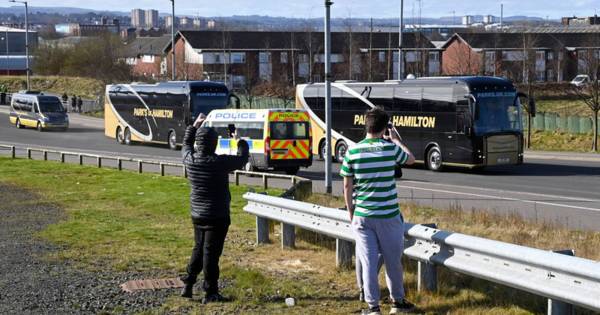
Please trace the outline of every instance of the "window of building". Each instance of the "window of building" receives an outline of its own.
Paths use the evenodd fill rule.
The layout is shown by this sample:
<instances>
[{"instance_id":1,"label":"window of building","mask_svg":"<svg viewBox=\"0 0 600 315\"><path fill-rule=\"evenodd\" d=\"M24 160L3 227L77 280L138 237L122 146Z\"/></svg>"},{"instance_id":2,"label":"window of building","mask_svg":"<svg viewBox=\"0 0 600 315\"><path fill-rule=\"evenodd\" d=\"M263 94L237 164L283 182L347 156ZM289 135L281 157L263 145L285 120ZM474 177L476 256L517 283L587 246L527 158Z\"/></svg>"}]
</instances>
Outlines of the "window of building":
<instances>
[{"instance_id":1,"label":"window of building","mask_svg":"<svg viewBox=\"0 0 600 315\"><path fill-rule=\"evenodd\" d=\"M331 58L330 62L333 64L334 63L343 63L344 61L344 56L341 54L331 54ZM325 58L324 54L316 54L314 58L315 58L315 63L323 63L325 62Z\"/></svg>"},{"instance_id":2,"label":"window of building","mask_svg":"<svg viewBox=\"0 0 600 315\"><path fill-rule=\"evenodd\" d=\"M151 55L143 55L141 59L142 62L145 63L154 63L155 60L155 56Z\"/></svg>"},{"instance_id":3,"label":"window of building","mask_svg":"<svg viewBox=\"0 0 600 315\"><path fill-rule=\"evenodd\" d=\"M286 52L281 52L280 55L280 63L283 64L287 64L288 62L288 53Z\"/></svg>"},{"instance_id":4,"label":"window of building","mask_svg":"<svg viewBox=\"0 0 600 315\"><path fill-rule=\"evenodd\" d=\"M496 69L495 70L496 59L495 61L496 55L496 53L492 51L490 52L485 52L485 72L488 73L494 73Z\"/></svg>"},{"instance_id":5,"label":"window of building","mask_svg":"<svg viewBox=\"0 0 600 315\"><path fill-rule=\"evenodd\" d=\"M231 59L230 63L235 64L242 64L246 63L246 54L243 52L234 52L236 53L231 53Z\"/></svg>"},{"instance_id":6,"label":"window of building","mask_svg":"<svg viewBox=\"0 0 600 315\"><path fill-rule=\"evenodd\" d=\"M261 80L268 81L270 82L272 78L271 52L259 52L259 76Z\"/></svg>"},{"instance_id":7,"label":"window of building","mask_svg":"<svg viewBox=\"0 0 600 315\"><path fill-rule=\"evenodd\" d=\"M524 59L524 53L521 51L503 51L502 54L502 59L505 61L523 61Z\"/></svg>"},{"instance_id":8,"label":"window of building","mask_svg":"<svg viewBox=\"0 0 600 315\"><path fill-rule=\"evenodd\" d=\"M405 54L404 59L405 57L405 62L416 62L420 60L420 54L419 52L411 51L406 51Z\"/></svg>"},{"instance_id":9,"label":"window of building","mask_svg":"<svg viewBox=\"0 0 600 315\"><path fill-rule=\"evenodd\" d=\"M259 62L262 63L270 63L271 61L271 53L269 52L260 52L259 55Z\"/></svg>"},{"instance_id":10,"label":"window of building","mask_svg":"<svg viewBox=\"0 0 600 315\"><path fill-rule=\"evenodd\" d=\"M547 60L550 60L548 61L554 60L554 52L550 51L547 54Z\"/></svg>"},{"instance_id":11,"label":"window of building","mask_svg":"<svg viewBox=\"0 0 600 315\"><path fill-rule=\"evenodd\" d=\"M386 52L384 52L382 51L378 53L378 58L379 62L386 62Z\"/></svg>"}]
</instances>

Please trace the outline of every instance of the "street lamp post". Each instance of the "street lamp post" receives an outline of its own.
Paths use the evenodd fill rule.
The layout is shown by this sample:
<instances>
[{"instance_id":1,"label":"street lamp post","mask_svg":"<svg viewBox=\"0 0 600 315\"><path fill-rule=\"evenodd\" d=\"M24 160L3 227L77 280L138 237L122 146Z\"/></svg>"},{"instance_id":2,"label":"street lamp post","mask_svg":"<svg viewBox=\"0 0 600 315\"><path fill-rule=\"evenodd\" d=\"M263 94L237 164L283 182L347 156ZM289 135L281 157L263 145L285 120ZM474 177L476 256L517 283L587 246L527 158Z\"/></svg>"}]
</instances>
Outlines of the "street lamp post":
<instances>
[{"instance_id":1,"label":"street lamp post","mask_svg":"<svg viewBox=\"0 0 600 315\"><path fill-rule=\"evenodd\" d=\"M175 34L175 5L174 0L170 0L172 4L171 33L171 37L172 57L172 81L176 80L176 73L175 48L175 40L174 42Z\"/></svg>"},{"instance_id":2,"label":"street lamp post","mask_svg":"<svg viewBox=\"0 0 600 315\"><path fill-rule=\"evenodd\" d=\"M398 80L402 80L404 76L403 53L403 29L404 31L403 14L404 0L401 0L400 5L400 10L399 31L399 36L398 57Z\"/></svg>"},{"instance_id":3,"label":"street lamp post","mask_svg":"<svg viewBox=\"0 0 600 315\"><path fill-rule=\"evenodd\" d=\"M332 121L331 112L331 72L330 57L331 53L330 20L330 8L333 3L331 0L325 0L325 11L324 32L325 40L324 38L325 60L325 118L326 126L325 157L325 187L326 193L331 194L332 192L332 165L331 125Z\"/></svg>"},{"instance_id":4,"label":"street lamp post","mask_svg":"<svg viewBox=\"0 0 600 315\"><path fill-rule=\"evenodd\" d=\"M18 3L23 3L25 6L25 38L26 60L26 72L27 90L30 90L30 69L29 42L29 36L28 13L28 1L9 0L9 2Z\"/></svg>"}]
</instances>

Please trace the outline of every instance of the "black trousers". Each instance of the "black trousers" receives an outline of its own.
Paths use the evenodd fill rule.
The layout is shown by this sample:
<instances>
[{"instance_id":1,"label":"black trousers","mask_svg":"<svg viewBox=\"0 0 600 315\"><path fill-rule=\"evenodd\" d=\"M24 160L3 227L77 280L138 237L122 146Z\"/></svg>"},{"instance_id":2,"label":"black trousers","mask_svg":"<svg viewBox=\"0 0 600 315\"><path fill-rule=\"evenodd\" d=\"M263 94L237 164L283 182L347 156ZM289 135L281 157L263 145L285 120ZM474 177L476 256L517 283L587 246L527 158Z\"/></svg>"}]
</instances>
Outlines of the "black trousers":
<instances>
[{"instance_id":1,"label":"black trousers","mask_svg":"<svg viewBox=\"0 0 600 315\"><path fill-rule=\"evenodd\" d=\"M208 294L213 294L218 293L219 265L219 260L222 253L225 240L230 222L228 218L227 220L207 221L194 220L194 235L195 243L187 270L187 276L182 280L187 284L192 284L196 283L198 275L203 271L204 275L203 290Z\"/></svg>"}]
</instances>

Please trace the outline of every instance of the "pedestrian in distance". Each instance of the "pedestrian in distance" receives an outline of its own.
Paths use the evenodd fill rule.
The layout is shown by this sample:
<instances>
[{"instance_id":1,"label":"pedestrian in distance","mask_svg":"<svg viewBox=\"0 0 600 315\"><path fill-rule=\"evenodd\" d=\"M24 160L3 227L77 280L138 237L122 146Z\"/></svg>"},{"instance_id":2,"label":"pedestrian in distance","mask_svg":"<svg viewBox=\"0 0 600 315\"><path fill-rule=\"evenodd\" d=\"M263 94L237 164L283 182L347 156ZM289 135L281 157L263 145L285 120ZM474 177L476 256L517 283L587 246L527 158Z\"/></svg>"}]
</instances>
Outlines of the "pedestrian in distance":
<instances>
[{"instance_id":1,"label":"pedestrian in distance","mask_svg":"<svg viewBox=\"0 0 600 315\"><path fill-rule=\"evenodd\" d=\"M61 98L63 103L63 104L67 104L68 100L68 95L65 93L64 92Z\"/></svg>"},{"instance_id":2,"label":"pedestrian in distance","mask_svg":"<svg viewBox=\"0 0 600 315\"><path fill-rule=\"evenodd\" d=\"M344 178L344 198L350 217L356 244L356 258L362 269L362 279L365 300L368 305L368 314L375 315L381 314L380 303L380 290L378 280L378 269L379 255L383 256L386 272L386 282L390 293L392 304L390 314L406 313L414 310L414 305L406 300L403 282L403 275L401 259L403 250L404 221L399 209L395 178L396 165L411 165L416 160L410 150L403 144L400 136L393 126L389 125L390 117L383 109L375 108L366 112L365 116L366 138L348 149L339 174Z\"/></svg>"},{"instance_id":3,"label":"pedestrian in distance","mask_svg":"<svg viewBox=\"0 0 600 315\"><path fill-rule=\"evenodd\" d=\"M77 99L77 106L78 110L76 110L80 113L82 112L82 108L83 102L81 97L79 96Z\"/></svg>"},{"instance_id":4,"label":"pedestrian in distance","mask_svg":"<svg viewBox=\"0 0 600 315\"><path fill-rule=\"evenodd\" d=\"M214 128L200 127L207 116L200 114L192 126L187 127L183 140L182 155L191 186L190 202L191 210L191 217L194 228L194 237L195 243L187 269L187 274L181 278L185 285L180 296L191 299L193 295L193 287L197 280L198 275L203 272L204 278L202 287L205 293L203 303L223 301L224 297L219 294L218 284L219 274L219 262L230 223L230 208L229 173L237 169L242 169L247 163L249 156L249 147L247 142L234 135L238 141L237 145L238 149L237 155L215 155L217 145L218 135Z\"/></svg>"},{"instance_id":5,"label":"pedestrian in distance","mask_svg":"<svg viewBox=\"0 0 600 315\"><path fill-rule=\"evenodd\" d=\"M77 96L75 95L74 94L71 98L71 103L72 111L75 112L76 112L77 108Z\"/></svg>"}]
</instances>

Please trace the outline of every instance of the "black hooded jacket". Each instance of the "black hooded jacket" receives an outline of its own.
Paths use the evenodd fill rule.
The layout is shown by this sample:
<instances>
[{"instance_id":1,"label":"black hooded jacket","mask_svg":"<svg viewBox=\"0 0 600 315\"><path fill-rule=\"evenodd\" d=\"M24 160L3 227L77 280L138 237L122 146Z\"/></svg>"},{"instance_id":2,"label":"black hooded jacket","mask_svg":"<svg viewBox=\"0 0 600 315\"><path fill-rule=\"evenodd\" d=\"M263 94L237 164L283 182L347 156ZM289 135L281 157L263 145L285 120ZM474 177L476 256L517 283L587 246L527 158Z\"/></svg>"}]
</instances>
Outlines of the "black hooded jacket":
<instances>
[{"instance_id":1,"label":"black hooded jacket","mask_svg":"<svg viewBox=\"0 0 600 315\"><path fill-rule=\"evenodd\" d=\"M231 198L229 190L229 173L237 169L241 169L247 163L249 154L248 144L243 140L238 141L238 155L218 155L214 154L219 136L213 128L203 128L197 129L190 125L186 130L183 141L182 155L191 185L191 193L190 198L192 219L194 223L201 224L226 221L230 221L230 202ZM197 144L194 150L194 140Z\"/></svg>"}]
</instances>

